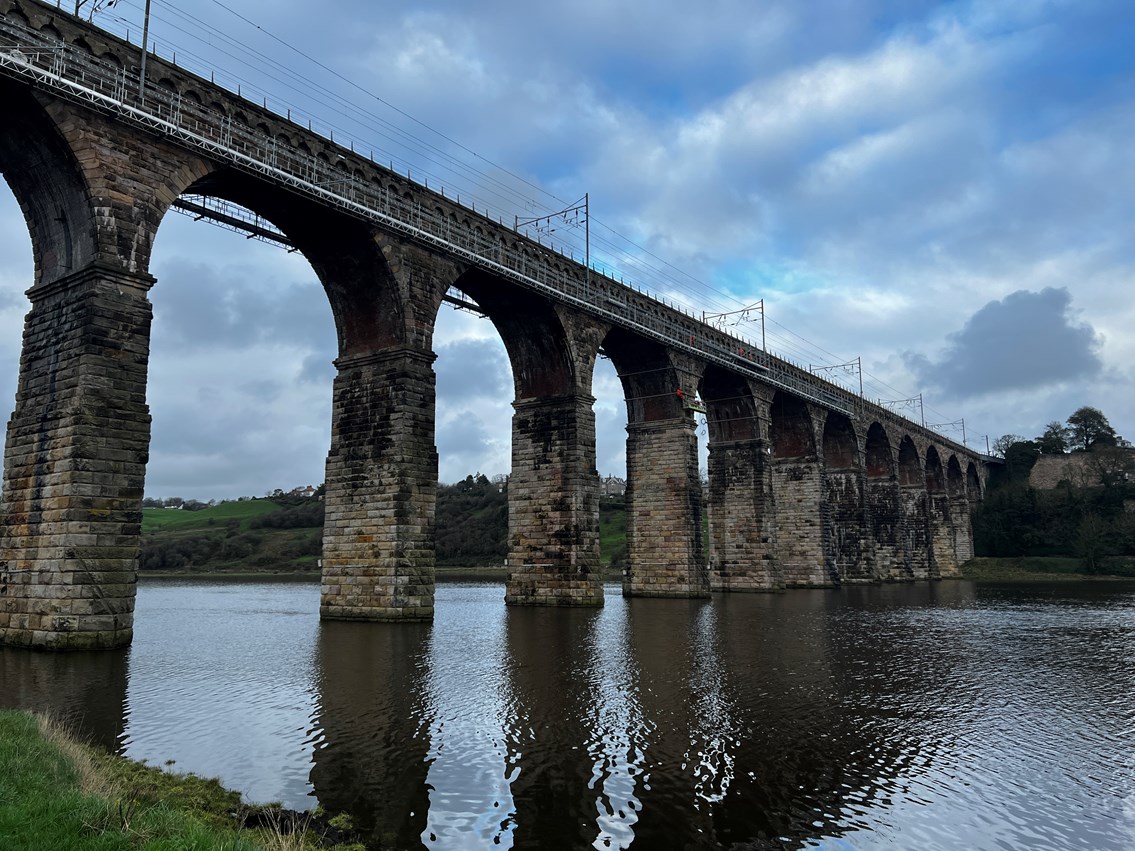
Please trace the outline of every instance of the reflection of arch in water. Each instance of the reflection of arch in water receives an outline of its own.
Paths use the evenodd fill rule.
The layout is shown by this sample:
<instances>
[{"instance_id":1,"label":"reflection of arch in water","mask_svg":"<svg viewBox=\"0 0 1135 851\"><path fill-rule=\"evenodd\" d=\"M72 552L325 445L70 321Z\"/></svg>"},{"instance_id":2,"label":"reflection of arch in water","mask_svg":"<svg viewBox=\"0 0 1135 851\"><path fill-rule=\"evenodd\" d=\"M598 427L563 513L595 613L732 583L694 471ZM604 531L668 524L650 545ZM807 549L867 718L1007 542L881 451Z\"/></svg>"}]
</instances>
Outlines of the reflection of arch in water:
<instances>
[{"instance_id":1,"label":"reflection of arch in water","mask_svg":"<svg viewBox=\"0 0 1135 851\"><path fill-rule=\"evenodd\" d=\"M332 622L320 623L318 645L318 702L312 726L321 732L314 751L310 778L316 795L327 812L348 812L365 835L398 847L417 846L424 830L429 806L426 756L430 747L426 725L428 708L422 705L430 632L427 624L361 624Z\"/></svg>"}]
</instances>

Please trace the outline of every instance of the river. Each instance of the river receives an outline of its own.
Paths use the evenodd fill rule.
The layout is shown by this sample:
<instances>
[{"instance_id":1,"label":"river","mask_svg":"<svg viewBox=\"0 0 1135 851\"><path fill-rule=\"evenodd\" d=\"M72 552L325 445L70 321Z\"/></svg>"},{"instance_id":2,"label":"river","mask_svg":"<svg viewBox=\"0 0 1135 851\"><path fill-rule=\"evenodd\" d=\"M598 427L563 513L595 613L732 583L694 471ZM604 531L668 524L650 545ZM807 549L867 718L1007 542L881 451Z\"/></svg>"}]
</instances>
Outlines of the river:
<instances>
[{"instance_id":1,"label":"river","mask_svg":"<svg viewBox=\"0 0 1135 851\"><path fill-rule=\"evenodd\" d=\"M49 654L0 647L0 706L49 709L75 722L88 736L130 757L222 779L251 800L350 812L373 840L401 848L630 848L1135 849L1135 584L977 585L964 581L790 592L777 595L718 595L704 601L626 600L610 585L602 610L506 608L500 584L441 582L434 624L319 623L316 584L148 580L139 584L134 645L123 652Z\"/></svg>"}]
</instances>

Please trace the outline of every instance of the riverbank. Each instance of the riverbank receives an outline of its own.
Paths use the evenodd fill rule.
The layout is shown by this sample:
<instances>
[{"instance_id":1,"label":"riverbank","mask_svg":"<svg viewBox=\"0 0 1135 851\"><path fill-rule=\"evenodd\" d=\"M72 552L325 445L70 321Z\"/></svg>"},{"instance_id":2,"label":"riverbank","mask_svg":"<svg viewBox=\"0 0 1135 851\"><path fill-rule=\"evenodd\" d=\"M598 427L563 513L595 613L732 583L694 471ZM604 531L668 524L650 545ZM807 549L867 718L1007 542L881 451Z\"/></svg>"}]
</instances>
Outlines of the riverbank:
<instances>
[{"instance_id":1,"label":"riverbank","mask_svg":"<svg viewBox=\"0 0 1135 851\"><path fill-rule=\"evenodd\" d=\"M343 824L270 806L250 806L242 802L240 793L224 788L218 781L189 774L175 774L84 745L50 719L27 712L0 710L0 847L12 851L64 848L76 851L137 848L205 848L231 851L327 849L362 851L361 844L344 844L350 837Z\"/></svg>"},{"instance_id":2,"label":"riverbank","mask_svg":"<svg viewBox=\"0 0 1135 851\"><path fill-rule=\"evenodd\" d=\"M962 565L962 578L978 582L1061 582L1084 581L1095 582L1122 581L1135 582L1135 567L1127 560L1106 564L1101 573L1083 573L1083 559L1054 557L985 558L980 556Z\"/></svg>"}]
</instances>

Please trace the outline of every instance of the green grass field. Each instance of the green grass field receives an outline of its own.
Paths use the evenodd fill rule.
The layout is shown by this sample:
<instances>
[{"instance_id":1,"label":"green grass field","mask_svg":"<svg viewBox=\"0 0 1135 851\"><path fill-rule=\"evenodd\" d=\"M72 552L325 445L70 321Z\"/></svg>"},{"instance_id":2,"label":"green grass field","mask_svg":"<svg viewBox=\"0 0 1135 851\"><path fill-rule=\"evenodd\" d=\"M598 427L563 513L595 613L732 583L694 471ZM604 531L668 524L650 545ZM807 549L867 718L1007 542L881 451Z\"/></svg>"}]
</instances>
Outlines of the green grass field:
<instances>
[{"instance_id":1,"label":"green grass field","mask_svg":"<svg viewBox=\"0 0 1135 851\"><path fill-rule=\"evenodd\" d=\"M143 510L142 532L204 530L212 526L223 526L234 520L238 521L242 530L248 530L251 519L280 510L280 506L268 499L254 499L242 502L227 502L197 511L189 511L171 508L147 508Z\"/></svg>"}]
</instances>

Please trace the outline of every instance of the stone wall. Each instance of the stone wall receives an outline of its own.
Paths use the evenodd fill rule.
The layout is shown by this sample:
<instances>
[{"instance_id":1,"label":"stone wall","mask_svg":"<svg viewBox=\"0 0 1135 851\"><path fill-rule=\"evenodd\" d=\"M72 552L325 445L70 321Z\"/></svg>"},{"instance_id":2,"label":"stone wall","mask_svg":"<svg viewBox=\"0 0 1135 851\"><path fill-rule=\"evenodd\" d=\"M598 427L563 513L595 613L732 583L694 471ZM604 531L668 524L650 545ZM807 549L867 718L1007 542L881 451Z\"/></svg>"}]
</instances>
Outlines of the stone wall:
<instances>
[{"instance_id":1,"label":"stone wall","mask_svg":"<svg viewBox=\"0 0 1135 851\"><path fill-rule=\"evenodd\" d=\"M340 361L333 394L332 444L327 461L321 597L321 617L334 619L419 620L432 618L434 586L434 515L438 464L433 423L435 383L431 353L399 350Z\"/></svg>"},{"instance_id":2,"label":"stone wall","mask_svg":"<svg viewBox=\"0 0 1135 851\"><path fill-rule=\"evenodd\" d=\"M866 510L869 518L875 558L875 572L878 578L891 581L899 581L911 578L903 551L903 523L901 494L897 481L892 477L868 477L866 481Z\"/></svg>"},{"instance_id":3,"label":"stone wall","mask_svg":"<svg viewBox=\"0 0 1135 851\"><path fill-rule=\"evenodd\" d=\"M140 539L141 507L150 421L145 395L151 310L146 294L152 279L93 266L80 273L30 290L33 307L26 319L16 408L8 426L4 460L4 486L0 512L0 642L50 648L125 647L132 639L135 572Z\"/></svg>"},{"instance_id":4,"label":"stone wall","mask_svg":"<svg viewBox=\"0 0 1135 851\"><path fill-rule=\"evenodd\" d=\"M864 477L859 471L852 469L825 470L824 481L827 528L825 535L825 565L829 576L836 576L841 584L863 584L877 581L874 565L874 543L870 532L864 492Z\"/></svg>"},{"instance_id":5,"label":"stone wall","mask_svg":"<svg viewBox=\"0 0 1135 851\"><path fill-rule=\"evenodd\" d=\"M598 539L598 477L594 463L595 429L592 396L516 402L513 420L512 469L509 481L509 571L505 599L508 604L601 606L603 595Z\"/></svg>"},{"instance_id":6,"label":"stone wall","mask_svg":"<svg viewBox=\"0 0 1135 851\"><path fill-rule=\"evenodd\" d=\"M709 580L705 562L701 517L701 488L698 474L696 437L692 417L629 424L627 447L628 484L626 497L628 565L624 586L625 596L680 597L709 596Z\"/></svg>"},{"instance_id":7,"label":"stone wall","mask_svg":"<svg viewBox=\"0 0 1135 851\"><path fill-rule=\"evenodd\" d=\"M930 578L930 564L931 530L928 499L925 489L917 485L902 485L901 490L904 572L906 577L917 580L924 580Z\"/></svg>"},{"instance_id":8,"label":"stone wall","mask_svg":"<svg viewBox=\"0 0 1135 851\"><path fill-rule=\"evenodd\" d=\"M775 560L776 542L776 509L767 440L749 440L713 443L709 447L708 470L709 477L708 514L710 533L709 578L711 589L717 591L771 591L783 589L785 583Z\"/></svg>"}]
</instances>

